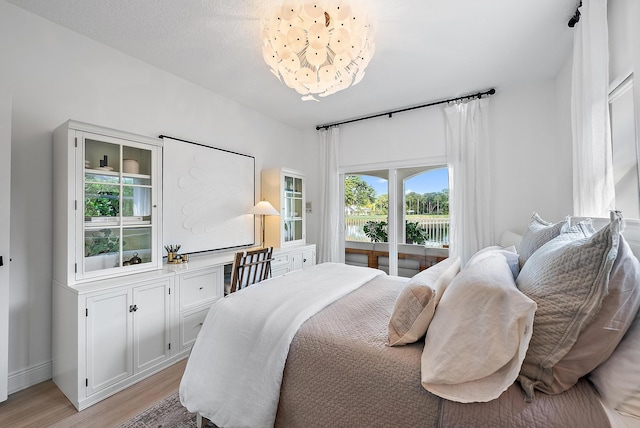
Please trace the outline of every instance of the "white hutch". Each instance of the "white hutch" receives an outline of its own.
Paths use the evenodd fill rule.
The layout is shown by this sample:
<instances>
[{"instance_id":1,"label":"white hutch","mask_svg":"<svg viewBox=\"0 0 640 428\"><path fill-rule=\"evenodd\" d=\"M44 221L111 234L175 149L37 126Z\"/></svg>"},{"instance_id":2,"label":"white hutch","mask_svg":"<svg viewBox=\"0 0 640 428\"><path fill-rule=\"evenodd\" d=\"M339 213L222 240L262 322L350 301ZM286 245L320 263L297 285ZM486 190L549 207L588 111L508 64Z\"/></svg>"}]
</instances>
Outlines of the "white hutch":
<instances>
[{"instance_id":1,"label":"white hutch","mask_svg":"<svg viewBox=\"0 0 640 428\"><path fill-rule=\"evenodd\" d=\"M53 346L53 380L79 411L187 357L211 305L224 296L224 285L233 261L233 251L191 256L188 263L177 265L163 264L162 215L162 140L68 120L54 131L54 187ZM315 263L315 245L306 245L304 227L304 191L291 193L283 188L283 198L278 207L293 206L293 212L285 210L284 221L293 224L295 240L284 237L274 252L273 277ZM304 180L294 184L304 190ZM305 180L299 173L296 179Z\"/></svg>"}]
</instances>

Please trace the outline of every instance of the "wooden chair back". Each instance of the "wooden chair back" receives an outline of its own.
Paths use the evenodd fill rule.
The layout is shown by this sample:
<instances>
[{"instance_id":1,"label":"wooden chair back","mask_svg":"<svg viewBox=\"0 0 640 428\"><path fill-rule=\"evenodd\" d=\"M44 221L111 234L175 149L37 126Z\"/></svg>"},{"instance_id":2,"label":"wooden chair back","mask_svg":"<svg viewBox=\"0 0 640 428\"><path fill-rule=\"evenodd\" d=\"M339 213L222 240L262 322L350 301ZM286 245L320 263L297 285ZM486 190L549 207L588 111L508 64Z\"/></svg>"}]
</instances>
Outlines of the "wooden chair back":
<instances>
[{"instance_id":1,"label":"wooden chair back","mask_svg":"<svg viewBox=\"0 0 640 428\"><path fill-rule=\"evenodd\" d=\"M238 290L267 279L271 273L271 266L273 247L265 247L267 248L257 250L238 252L235 255L230 292L232 293Z\"/></svg>"}]
</instances>

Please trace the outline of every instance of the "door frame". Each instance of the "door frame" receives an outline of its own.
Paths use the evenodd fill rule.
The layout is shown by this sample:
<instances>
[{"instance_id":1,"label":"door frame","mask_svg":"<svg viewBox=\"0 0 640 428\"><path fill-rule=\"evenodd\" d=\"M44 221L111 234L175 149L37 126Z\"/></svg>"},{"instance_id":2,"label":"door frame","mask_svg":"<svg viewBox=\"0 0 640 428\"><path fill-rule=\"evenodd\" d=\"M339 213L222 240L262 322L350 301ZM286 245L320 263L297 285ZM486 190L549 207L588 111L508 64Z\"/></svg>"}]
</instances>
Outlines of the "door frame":
<instances>
[{"instance_id":1,"label":"door frame","mask_svg":"<svg viewBox=\"0 0 640 428\"><path fill-rule=\"evenodd\" d=\"M383 162L339 167L340 199L340 222L342 234L340 238L340 246L339 250L344 263L345 241L345 228L346 226L344 204L344 180L346 175L353 174L365 174L371 171L384 170L388 170L388 189L398 189L397 172L400 169L426 166L447 165L446 156L436 156L434 157L425 157L402 161ZM388 226L389 275L398 276L398 235L397 237L399 219L397 209L390 209L400 204L404 204L404 195L398 196L397 190L393 191L388 190L389 203Z\"/></svg>"},{"instance_id":2,"label":"door frame","mask_svg":"<svg viewBox=\"0 0 640 428\"><path fill-rule=\"evenodd\" d=\"M0 153L2 153L0 164L0 218L4 219L0 224L0 255L4 264L0 267L0 403L8 398L8 378L9 304L10 266L10 213L11 191L11 128L12 98L10 94L0 91Z\"/></svg>"}]
</instances>

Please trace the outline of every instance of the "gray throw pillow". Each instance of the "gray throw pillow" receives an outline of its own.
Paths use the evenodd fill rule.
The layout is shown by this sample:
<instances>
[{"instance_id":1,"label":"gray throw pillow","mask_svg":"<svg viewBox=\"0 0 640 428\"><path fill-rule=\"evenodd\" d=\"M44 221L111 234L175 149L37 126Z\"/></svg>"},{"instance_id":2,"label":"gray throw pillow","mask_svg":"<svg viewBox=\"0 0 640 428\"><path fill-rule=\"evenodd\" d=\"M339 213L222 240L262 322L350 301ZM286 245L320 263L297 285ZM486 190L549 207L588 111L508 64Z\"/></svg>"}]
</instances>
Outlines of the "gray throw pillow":
<instances>
[{"instance_id":1,"label":"gray throw pillow","mask_svg":"<svg viewBox=\"0 0 640 428\"><path fill-rule=\"evenodd\" d=\"M581 332L577 340L571 349L553 368L554 382L550 390L544 392L555 393L560 393L576 384L581 377L586 375L608 359L620 342L632 323L640 305L640 262L634 255L629 245L621 234L616 259L611 270L608 288L608 294L604 297L601 308L594 320Z\"/></svg>"},{"instance_id":2,"label":"gray throw pillow","mask_svg":"<svg viewBox=\"0 0 640 428\"><path fill-rule=\"evenodd\" d=\"M519 264L521 269L528 259L536 250L549 241L560 235L562 228L566 226L568 223L567 219L554 224L546 221L541 218L538 213L534 212L527 229L523 234L518 250L519 256Z\"/></svg>"},{"instance_id":3,"label":"gray throw pillow","mask_svg":"<svg viewBox=\"0 0 640 428\"><path fill-rule=\"evenodd\" d=\"M580 334L594 319L600 310L604 298L608 293L609 276L617 254L622 218L618 212L612 214L611 222L599 231L589 236L589 230L581 226L572 227L535 251L524 265L517 279L517 286L526 295L535 301L538 306L534 320L533 335L523 364L521 368L519 380L528 397L532 398L534 388L549 392L554 391L554 366L566 355L576 342Z\"/></svg>"}]
</instances>

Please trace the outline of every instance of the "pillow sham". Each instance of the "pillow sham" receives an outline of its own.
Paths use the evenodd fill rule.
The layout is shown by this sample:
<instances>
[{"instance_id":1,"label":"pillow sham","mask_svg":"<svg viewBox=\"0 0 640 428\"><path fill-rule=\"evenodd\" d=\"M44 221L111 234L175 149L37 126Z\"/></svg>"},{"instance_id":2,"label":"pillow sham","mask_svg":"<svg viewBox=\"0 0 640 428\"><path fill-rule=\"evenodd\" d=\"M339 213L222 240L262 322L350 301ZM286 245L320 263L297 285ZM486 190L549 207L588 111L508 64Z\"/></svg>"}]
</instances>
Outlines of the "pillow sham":
<instances>
[{"instance_id":1,"label":"pillow sham","mask_svg":"<svg viewBox=\"0 0 640 428\"><path fill-rule=\"evenodd\" d=\"M521 269L532 254L539 248L547 242L558 236L563 228L568 224L568 220L566 219L555 224L547 222L540 217L537 212L534 212L529 223L528 227L523 234L518 248L519 256L519 264Z\"/></svg>"},{"instance_id":2,"label":"pillow sham","mask_svg":"<svg viewBox=\"0 0 640 428\"><path fill-rule=\"evenodd\" d=\"M609 359L602 364L591 373L589 377L604 401L608 406L620 412L640 418L640 370L638 370L638 355L640 355L640 312L638 312L631 326Z\"/></svg>"},{"instance_id":3,"label":"pillow sham","mask_svg":"<svg viewBox=\"0 0 640 428\"><path fill-rule=\"evenodd\" d=\"M515 247L515 246L504 247L500 246L490 246L482 249L477 252L468 260L467 264L473 264L487 257L497 254L504 257L512 272L514 279L519 275L519 256Z\"/></svg>"},{"instance_id":4,"label":"pillow sham","mask_svg":"<svg viewBox=\"0 0 640 428\"><path fill-rule=\"evenodd\" d=\"M518 288L537 303L538 307L535 317L531 342L521 369L519 380L528 398L532 400L534 388L551 394L563 390L561 385L557 384L554 375L554 368L576 343L581 332L593 322L601 307L608 290L609 276L616 257L620 238L621 216L617 213L612 213L611 223L592 235L586 237L590 232L581 226L575 226L545 244L532 254L523 267L517 279Z\"/></svg>"},{"instance_id":5,"label":"pillow sham","mask_svg":"<svg viewBox=\"0 0 640 428\"><path fill-rule=\"evenodd\" d=\"M397 297L390 319L388 327L388 346L398 346L416 342L424 336L431 322L437 305L446 288L459 271L461 262L459 257L455 258L448 258L415 275L407 284Z\"/></svg>"},{"instance_id":6,"label":"pillow sham","mask_svg":"<svg viewBox=\"0 0 640 428\"><path fill-rule=\"evenodd\" d=\"M581 377L586 375L608 359L622 339L634 319L640 305L640 263L633 253L621 234L619 242L617 255L611 271L608 286L608 294L603 298L601 308L595 318L580 334L570 351L553 367L554 381L551 387L551 393L560 393L575 385Z\"/></svg>"},{"instance_id":7,"label":"pillow sham","mask_svg":"<svg viewBox=\"0 0 640 428\"><path fill-rule=\"evenodd\" d=\"M511 269L503 256L494 253L465 267L454 279L444 293L426 335L421 361L421 383L426 390L443 398L460 402L485 402L495 399L516 380L530 340L536 304L516 288Z\"/></svg>"}]
</instances>

